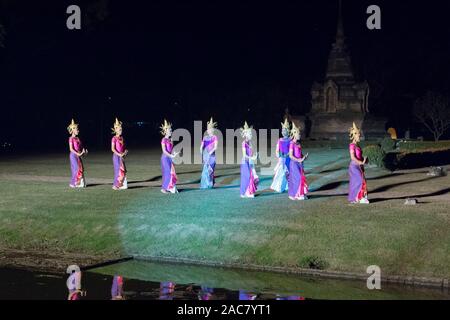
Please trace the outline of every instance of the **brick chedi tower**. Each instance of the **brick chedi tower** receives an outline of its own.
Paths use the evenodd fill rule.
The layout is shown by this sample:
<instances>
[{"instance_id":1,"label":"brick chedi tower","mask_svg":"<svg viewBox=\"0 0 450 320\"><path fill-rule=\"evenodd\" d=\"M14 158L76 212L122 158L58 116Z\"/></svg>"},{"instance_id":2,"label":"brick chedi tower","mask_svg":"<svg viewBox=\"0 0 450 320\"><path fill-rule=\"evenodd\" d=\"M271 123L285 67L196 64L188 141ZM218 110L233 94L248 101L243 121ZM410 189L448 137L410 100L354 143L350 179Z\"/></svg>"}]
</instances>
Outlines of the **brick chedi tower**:
<instances>
[{"instance_id":1,"label":"brick chedi tower","mask_svg":"<svg viewBox=\"0 0 450 320\"><path fill-rule=\"evenodd\" d=\"M323 83L314 83L311 90L312 107L308 117L311 122L311 127L309 137L315 139L342 139L348 137L348 129L352 124L353 120L363 131L363 135L369 133L364 131L364 124L365 118L369 118L368 97L369 99L369 86L367 81L357 82L353 73L350 56L346 49L342 16L342 8L341 1L339 1L339 9L336 38L329 55L326 75ZM376 133L377 136L384 134L384 125L380 129L380 123L376 123L375 130L367 128L371 132Z\"/></svg>"}]
</instances>

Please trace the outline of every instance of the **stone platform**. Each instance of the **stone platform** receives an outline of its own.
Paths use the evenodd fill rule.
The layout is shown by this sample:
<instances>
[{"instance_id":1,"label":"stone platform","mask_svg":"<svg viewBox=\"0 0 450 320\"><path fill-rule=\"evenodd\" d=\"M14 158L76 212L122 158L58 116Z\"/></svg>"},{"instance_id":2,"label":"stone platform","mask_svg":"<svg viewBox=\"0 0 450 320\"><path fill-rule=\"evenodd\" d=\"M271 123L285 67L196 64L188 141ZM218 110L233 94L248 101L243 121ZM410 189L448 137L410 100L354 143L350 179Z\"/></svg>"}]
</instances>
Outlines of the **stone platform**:
<instances>
[{"instance_id":1,"label":"stone platform","mask_svg":"<svg viewBox=\"0 0 450 320\"><path fill-rule=\"evenodd\" d=\"M349 129L354 121L359 128L362 128L362 139L370 140L382 138L386 136L385 119L366 114L349 112L344 113L340 112L339 114L321 113L311 114L307 116L311 123L311 129L308 136L310 139L321 140L321 139L328 140L341 140L348 139L349 135Z\"/></svg>"}]
</instances>

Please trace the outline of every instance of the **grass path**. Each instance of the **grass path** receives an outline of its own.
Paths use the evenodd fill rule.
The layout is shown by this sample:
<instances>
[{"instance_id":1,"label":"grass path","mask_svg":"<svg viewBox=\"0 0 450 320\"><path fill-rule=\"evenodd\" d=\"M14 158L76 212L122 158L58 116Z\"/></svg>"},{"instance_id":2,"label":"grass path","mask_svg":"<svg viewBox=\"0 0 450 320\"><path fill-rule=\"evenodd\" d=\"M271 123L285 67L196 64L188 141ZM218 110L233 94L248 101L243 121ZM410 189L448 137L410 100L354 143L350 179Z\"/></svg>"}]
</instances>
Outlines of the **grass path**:
<instances>
[{"instance_id":1,"label":"grass path","mask_svg":"<svg viewBox=\"0 0 450 320\"><path fill-rule=\"evenodd\" d=\"M261 185L256 199L240 199L239 194L239 165L219 165L217 172L217 188L213 190L198 190L200 165L177 165L179 195L164 195L159 192L160 184L159 151L133 152L127 159L130 190L115 192L111 190L111 160L109 154L89 155L85 162L88 188L81 190L68 189L69 171L67 155L23 158L0 159L0 248L30 251L49 252L54 256L72 254L113 258L129 254L186 258L221 262L244 263L291 267L308 267L313 261L318 267L330 270L364 273L367 265L378 264L386 274L415 276L450 277L450 177L429 178L424 169L392 173L373 169L367 171L370 198L374 202L368 206L349 205L346 200L348 160L345 149L311 149L306 168L308 182L312 191L310 200L303 202L288 201L286 194L276 194L269 191L271 177L261 175ZM406 197L419 198L420 205L406 207L403 203Z\"/></svg>"}]
</instances>

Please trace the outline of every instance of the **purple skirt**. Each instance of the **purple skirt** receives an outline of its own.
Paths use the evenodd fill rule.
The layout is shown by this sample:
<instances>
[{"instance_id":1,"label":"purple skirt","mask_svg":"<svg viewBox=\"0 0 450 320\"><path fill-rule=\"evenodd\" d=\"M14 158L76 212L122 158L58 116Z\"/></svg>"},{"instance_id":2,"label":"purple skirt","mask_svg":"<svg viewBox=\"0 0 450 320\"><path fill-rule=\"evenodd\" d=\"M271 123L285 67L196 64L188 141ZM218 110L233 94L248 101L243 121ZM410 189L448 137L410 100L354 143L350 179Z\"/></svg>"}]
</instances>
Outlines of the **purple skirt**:
<instances>
[{"instance_id":1,"label":"purple skirt","mask_svg":"<svg viewBox=\"0 0 450 320\"><path fill-rule=\"evenodd\" d=\"M126 167L123 158L115 154L113 154L113 159L112 157L113 162L114 172L114 177L113 186L117 188L121 188L126 187Z\"/></svg>"},{"instance_id":2,"label":"purple skirt","mask_svg":"<svg viewBox=\"0 0 450 320\"><path fill-rule=\"evenodd\" d=\"M173 164L172 158L169 157L164 154L161 157L161 161L162 183L162 189L164 190L173 192L174 191L176 186L177 178L174 165Z\"/></svg>"},{"instance_id":3,"label":"purple skirt","mask_svg":"<svg viewBox=\"0 0 450 320\"><path fill-rule=\"evenodd\" d=\"M256 176L255 176L253 164L252 166L249 162L250 161L244 161L241 165L240 169L241 177L240 192L241 196L246 195L252 195L256 193L258 181L258 177Z\"/></svg>"},{"instance_id":4,"label":"purple skirt","mask_svg":"<svg viewBox=\"0 0 450 320\"><path fill-rule=\"evenodd\" d=\"M306 195L308 192L308 188L304 171L303 164L296 161L291 160L289 164L288 188L288 196L297 198Z\"/></svg>"},{"instance_id":5,"label":"purple skirt","mask_svg":"<svg viewBox=\"0 0 450 320\"><path fill-rule=\"evenodd\" d=\"M74 153L70 153L71 174L71 186L79 187L80 186L84 186L84 171L83 164L81 158Z\"/></svg>"},{"instance_id":6,"label":"purple skirt","mask_svg":"<svg viewBox=\"0 0 450 320\"><path fill-rule=\"evenodd\" d=\"M214 172L216 163L216 159L215 154L209 155L209 154L205 149L203 152L203 168L201 178L200 187L201 189L205 189L212 188L214 185L215 181Z\"/></svg>"},{"instance_id":7,"label":"purple skirt","mask_svg":"<svg viewBox=\"0 0 450 320\"><path fill-rule=\"evenodd\" d=\"M349 202L358 201L367 196L366 179L365 181L364 167L358 164L351 161L349 167L349 189L348 200Z\"/></svg>"}]
</instances>

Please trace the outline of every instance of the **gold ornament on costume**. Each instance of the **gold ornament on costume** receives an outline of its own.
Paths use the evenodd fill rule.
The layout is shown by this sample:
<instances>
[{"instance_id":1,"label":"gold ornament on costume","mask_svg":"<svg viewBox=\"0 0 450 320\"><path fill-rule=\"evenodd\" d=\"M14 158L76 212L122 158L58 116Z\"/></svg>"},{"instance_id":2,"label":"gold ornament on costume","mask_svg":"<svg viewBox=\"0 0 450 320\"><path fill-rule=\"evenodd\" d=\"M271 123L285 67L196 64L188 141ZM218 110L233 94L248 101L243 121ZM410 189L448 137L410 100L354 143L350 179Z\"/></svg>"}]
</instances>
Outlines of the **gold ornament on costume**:
<instances>
[{"instance_id":1,"label":"gold ornament on costume","mask_svg":"<svg viewBox=\"0 0 450 320\"><path fill-rule=\"evenodd\" d=\"M281 126L284 130L285 129L289 131L290 130L290 126L289 122L287 118L285 118L284 123L281 123Z\"/></svg>"},{"instance_id":2,"label":"gold ornament on costume","mask_svg":"<svg viewBox=\"0 0 450 320\"><path fill-rule=\"evenodd\" d=\"M356 125L354 121L352 125L352 126L349 130L349 134L350 140L352 140L353 141L356 135L360 135L360 130Z\"/></svg>"},{"instance_id":3,"label":"gold ornament on costume","mask_svg":"<svg viewBox=\"0 0 450 320\"><path fill-rule=\"evenodd\" d=\"M241 135L244 139L246 137L251 133L252 127L248 126L247 122L245 120L244 125L241 129L240 127Z\"/></svg>"},{"instance_id":4,"label":"gold ornament on costume","mask_svg":"<svg viewBox=\"0 0 450 320\"><path fill-rule=\"evenodd\" d=\"M284 138L283 131L284 129L287 134L288 137L290 134L290 124L287 117L285 117L284 123L281 123L282 131L282 135Z\"/></svg>"},{"instance_id":5,"label":"gold ornament on costume","mask_svg":"<svg viewBox=\"0 0 450 320\"><path fill-rule=\"evenodd\" d=\"M292 139L296 138L297 135L300 135L301 132L299 127L296 126L294 122L292 122L292 127L290 131L290 136Z\"/></svg>"},{"instance_id":6,"label":"gold ornament on costume","mask_svg":"<svg viewBox=\"0 0 450 320\"><path fill-rule=\"evenodd\" d=\"M213 118L211 117L210 121L207 122L207 128L209 129L213 129L217 127L217 123L213 121Z\"/></svg>"},{"instance_id":7,"label":"gold ornament on costume","mask_svg":"<svg viewBox=\"0 0 450 320\"><path fill-rule=\"evenodd\" d=\"M162 135L166 136L165 135L167 134L168 130L172 128L172 124L170 123L165 119L164 118L164 122L160 127L161 131L160 131Z\"/></svg>"},{"instance_id":8,"label":"gold ornament on costume","mask_svg":"<svg viewBox=\"0 0 450 320\"><path fill-rule=\"evenodd\" d=\"M113 123L113 127L112 129L113 133L116 133L116 131L118 128L122 128L122 122L118 120L117 116L115 119L114 125Z\"/></svg>"},{"instance_id":9,"label":"gold ornament on costume","mask_svg":"<svg viewBox=\"0 0 450 320\"><path fill-rule=\"evenodd\" d=\"M74 129L77 129L78 128L78 124L76 123L75 122L73 118L71 121L71 122L67 128L67 129L70 135L71 134L72 134Z\"/></svg>"}]
</instances>

